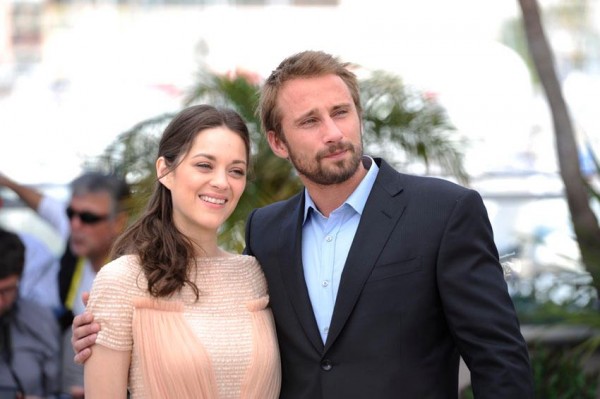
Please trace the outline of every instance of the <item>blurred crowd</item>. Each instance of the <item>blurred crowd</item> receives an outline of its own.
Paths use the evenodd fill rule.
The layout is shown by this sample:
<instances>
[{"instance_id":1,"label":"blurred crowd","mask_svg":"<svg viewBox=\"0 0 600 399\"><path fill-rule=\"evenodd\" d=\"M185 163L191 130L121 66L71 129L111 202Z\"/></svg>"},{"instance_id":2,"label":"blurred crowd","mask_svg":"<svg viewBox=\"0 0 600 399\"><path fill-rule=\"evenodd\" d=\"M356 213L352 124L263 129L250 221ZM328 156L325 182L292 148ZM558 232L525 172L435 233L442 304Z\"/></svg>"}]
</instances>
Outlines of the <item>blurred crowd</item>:
<instances>
[{"instance_id":1,"label":"blurred crowd","mask_svg":"<svg viewBox=\"0 0 600 399\"><path fill-rule=\"evenodd\" d=\"M0 398L83 398L83 367L73 362L74 354L70 343L72 318L85 310L81 293L89 291L96 273L108 261L113 242L127 225L127 205L131 190L124 180L114 175L87 171L70 183L70 199L65 203L29 186L21 184L0 173L0 187L11 191L57 233L65 245L62 254L58 257L39 236L18 231L15 227L6 224L0 227ZM0 196L0 213L4 201Z\"/></svg>"}]
</instances>

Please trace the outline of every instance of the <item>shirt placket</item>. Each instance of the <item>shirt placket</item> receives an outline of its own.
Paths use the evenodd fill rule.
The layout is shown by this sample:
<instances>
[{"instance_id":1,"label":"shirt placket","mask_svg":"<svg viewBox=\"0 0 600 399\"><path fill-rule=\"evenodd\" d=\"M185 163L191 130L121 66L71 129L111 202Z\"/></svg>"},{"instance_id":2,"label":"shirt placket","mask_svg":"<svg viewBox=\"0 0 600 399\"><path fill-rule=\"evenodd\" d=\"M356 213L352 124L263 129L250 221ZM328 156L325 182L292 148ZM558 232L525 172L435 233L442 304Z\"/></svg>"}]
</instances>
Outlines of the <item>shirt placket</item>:
<instances>
[{"instance_id":1,"label":"shirt placket","mask_svg":"<svg viewBox=\"0 0 600 399\"><path fill-rule=\"evenodd\" d=\"M333 283L335 259L335 249L337 237L339 231L341 219L334 211L330 216L325 224L324 234L322 240L322 246L319 273L320 293L319 297L321 303L325 304L326 314L323 314L324 319L329 320L323 327L323 334L328 334L330 322L335 304L335 288Z\"/></svg>"}]
</instances>

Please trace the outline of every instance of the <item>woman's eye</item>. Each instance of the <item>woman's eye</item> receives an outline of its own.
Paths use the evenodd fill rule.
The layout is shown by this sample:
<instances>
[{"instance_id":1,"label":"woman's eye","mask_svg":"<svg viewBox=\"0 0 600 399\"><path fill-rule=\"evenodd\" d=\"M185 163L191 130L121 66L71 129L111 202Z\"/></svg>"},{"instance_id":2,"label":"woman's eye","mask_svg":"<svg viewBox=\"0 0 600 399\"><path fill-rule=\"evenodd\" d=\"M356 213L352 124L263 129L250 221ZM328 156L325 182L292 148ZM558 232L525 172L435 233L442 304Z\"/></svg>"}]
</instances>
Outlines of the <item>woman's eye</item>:
<instances>
[{"instance_id":1,"label":"woman's eye","mask_svg":"<svg viewBox=\"0 0 600 399\"><path fill-rule=\"evenodd\" d=\"M200 168L201 169L210 169L212 168L210 164L208 163L199 163L195 165L197 166L196 167Z\"/></svg>"},{"instance_id":2,"label":"woman's eye","mask_svg":"<svg viewBox=\"0 0 600 399\"><path fill-rule=\"evenodd\" d=\"M240 169L235 169L230 172L236 176L241 177L242 177L246 175L246 172L244 170Z\"/></svg>"}]
</instances>

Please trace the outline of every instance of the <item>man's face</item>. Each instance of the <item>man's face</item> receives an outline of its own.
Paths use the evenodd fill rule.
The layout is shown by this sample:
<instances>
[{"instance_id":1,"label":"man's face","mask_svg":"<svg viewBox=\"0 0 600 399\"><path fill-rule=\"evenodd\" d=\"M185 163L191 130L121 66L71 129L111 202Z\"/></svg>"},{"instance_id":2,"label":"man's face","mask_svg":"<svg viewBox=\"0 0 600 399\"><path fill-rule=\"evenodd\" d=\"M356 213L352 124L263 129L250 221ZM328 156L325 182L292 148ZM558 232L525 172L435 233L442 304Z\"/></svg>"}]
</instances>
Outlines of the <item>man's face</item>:
<instances>
[{"instance_id":1,"label":"man's face","mask_svg":"<svg viewBox=\"0 0 600 399\"><path fill-rule=\"evenodd\" d=\"M7 277L0 280L0 316L2 316L8 311L12 308L18 296L18 289L19 277L16 275L12 275Z\"/></svg>"},{"instance_id":2,"label":"man's face","mask_svg":"<svg viewBox=\"0 0 600 399\"><path fill-rule=\"evenodd\" d=\"M335 75L326 75L318 77L293 79L285 83L280 90L277 103L282 119L283 140L276 139L274 132L268 132L269 142L276 155L290 159L302 179L321 185L329 185L343 183L356 173L362 156L361 122L349 90L341 78Z\"/></svg>"},{"instance_id":3,"label":"man's face","mask_svg":"<svg viewBox=\"0 0 600 399\"><path fill-rule=\"evenodd\" d=\"M72 197L69 205L68 214L70 214L70 223L71 233L70 248L75 255L92 259L107 258L109 254L113 242L121 231L121 226L115 219L111 213L112 207L111 197L108 193L102 192L80 195L76 195Z\"/></svg>"}]
</instances>

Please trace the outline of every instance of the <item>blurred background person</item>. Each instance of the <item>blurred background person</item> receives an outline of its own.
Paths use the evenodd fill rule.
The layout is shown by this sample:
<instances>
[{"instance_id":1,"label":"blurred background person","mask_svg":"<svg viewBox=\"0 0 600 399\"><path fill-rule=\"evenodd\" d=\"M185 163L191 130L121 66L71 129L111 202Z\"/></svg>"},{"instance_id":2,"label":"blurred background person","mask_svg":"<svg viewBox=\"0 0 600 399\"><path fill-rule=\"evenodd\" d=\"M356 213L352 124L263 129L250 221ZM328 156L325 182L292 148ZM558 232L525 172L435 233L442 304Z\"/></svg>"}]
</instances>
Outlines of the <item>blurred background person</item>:
<instances>
[{"instance_id":1,"label":"blurred background person","mask_svg":"<svg viewBox=\"0 0 600 399\"><path fill-rule=\"evenodd\" d=\"M68 205L31 187L20 184L0 173L0 185L11 190L43 219L47 221L67 244L64 253L61 258L58 285L62 309L59 316L59 322L63 333L62 366L62 391L76 398L83 398L83 367L72 362L74 354L70 344L71 332L71 324L74 316L83 312L85 307L81 300L82 293L90 290L96 274L104 264L108 262L112 245L117 237L127 225L128 214L126 210L130 192L128 184L122 179L114 175L95 172L86 172L71 182L70 187L71 195Z\"/></svg>"},{"instance_id":2,"label":"blurred background person","mask_svg":"<svg viewBox=\"0 0 600 399\"><path fill-rule=\"evenodd\" d=\"M24 232L12 231L19 236L25 247L25 265L19 285L19 297L29 299L44 306L55 313L58 316L62 309L58 288L59 261L48 245L41 239L33 234ZM0 197L0 212L3 207L4 202L2 197Z\"/></svg>"},{"instance_id":3,"label":"blurred background person","mask_svg":"<svg viewBox=\"0 0 600 399\"><path fill-rule=\"evenodd\" d=\"M60 351L61 336L57 321L47 309L31 300L19 297L20 282L25 264L25 246L17 234L0 228L0 387L6 392L12 392L13 397L17 397L17 392L26 398L47 397L58 393L60 386L60 371L61 366Z\"/></svg>"}]
</instances>

